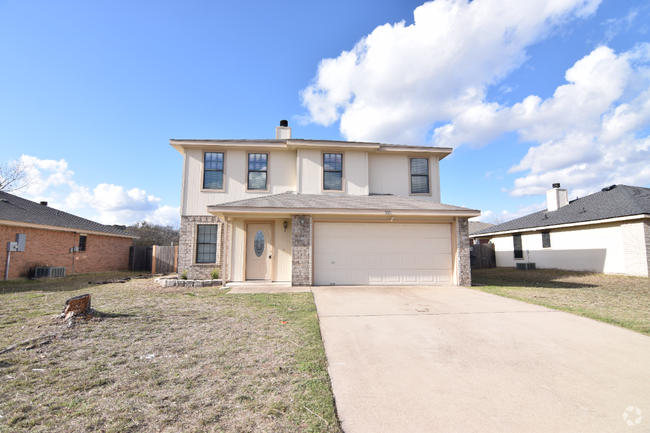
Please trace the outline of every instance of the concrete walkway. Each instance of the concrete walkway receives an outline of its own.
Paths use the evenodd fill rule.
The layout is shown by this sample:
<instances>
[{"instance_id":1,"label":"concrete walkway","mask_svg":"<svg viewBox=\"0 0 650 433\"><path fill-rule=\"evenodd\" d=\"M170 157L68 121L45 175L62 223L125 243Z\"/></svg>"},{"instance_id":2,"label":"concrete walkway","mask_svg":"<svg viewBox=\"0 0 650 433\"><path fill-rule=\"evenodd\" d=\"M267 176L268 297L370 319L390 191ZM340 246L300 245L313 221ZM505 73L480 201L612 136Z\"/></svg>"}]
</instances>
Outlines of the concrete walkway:
<instances>
[{"instance_id":1,"label":"concrete walkway","mask_svg":"<svg viewBox=\"0 0 650 433\"><path fill-rule=\"evenodd\" d=\"M337 407L345 433L373 432L650 432L650 338L627 330L588 319L465 288L451 287L313 287Z\"/></svg>"}]
</instances>

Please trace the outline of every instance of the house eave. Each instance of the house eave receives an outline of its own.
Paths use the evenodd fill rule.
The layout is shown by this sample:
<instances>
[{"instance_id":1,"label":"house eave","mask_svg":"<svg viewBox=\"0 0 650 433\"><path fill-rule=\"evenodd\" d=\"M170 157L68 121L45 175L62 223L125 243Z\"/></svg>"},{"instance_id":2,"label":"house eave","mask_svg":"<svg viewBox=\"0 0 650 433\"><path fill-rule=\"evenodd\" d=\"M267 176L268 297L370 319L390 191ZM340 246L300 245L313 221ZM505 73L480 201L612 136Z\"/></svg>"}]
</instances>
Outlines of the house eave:
<instances>
[{"instance_id":1,"label":"house eave","mask_svg":"<svg viewBox=\"0 0 650 433\"><path fill-rule=\"evenodd\" d=\"M650 214L639 214L630 216L604 219L572 223L561 224L545 226L539 226L527 228L523 228L504 231L494 232L479 234L470 234L469 238L487 238L496 236L520 233L529 232L546 231L554 229L577 227L591 225L605 224L610 223L627 221L641 219L650 219Z\"/></svg>"},{"instance_id":2,"label":"house eave","mask_svg":"<svg viewBox=\"0 0 650 433\"><path fill-rule=\"evenodd\" d=\"M234 207L212 206L208 206L207 209L210 214L223 218L226 216L233 217L263 214L294 215L321 215L342 216L346 215L365 216L414 216L443 217L466 217L470 218L480 215L480 211L472 210L426 210L416 209L412 210L396 209L349 209L345 208L341 209L324 208L272 208L268 207L264 208Z\"/></svg>"}]
</instances>

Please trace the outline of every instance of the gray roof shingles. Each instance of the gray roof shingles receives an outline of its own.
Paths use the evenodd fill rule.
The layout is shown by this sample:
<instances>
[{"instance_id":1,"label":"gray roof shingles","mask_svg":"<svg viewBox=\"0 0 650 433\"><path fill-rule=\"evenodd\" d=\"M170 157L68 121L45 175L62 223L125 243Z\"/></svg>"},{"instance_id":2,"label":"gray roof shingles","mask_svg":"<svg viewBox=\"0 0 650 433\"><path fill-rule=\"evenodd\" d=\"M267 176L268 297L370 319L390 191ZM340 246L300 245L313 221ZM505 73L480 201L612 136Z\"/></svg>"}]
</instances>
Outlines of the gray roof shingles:
<instances>
[{"instance_id":1,"label":"gray roof shingles","mask_svg":"<svg viewBox=\"0 0 650 433\"><path fill-rule=\"evenodd\" d=\"M0 220L5 220L32 224L52 226L91 232L98 232L127 237L136 237L136 236L116 227L105 225L55 209L5 192L0 191Z\"/></svg>"},{"instance_id":2,"label":"gray roof shingles","mask_svg":"<svg viewBox=\"0 0 650 433\"><path fill-rule=\"evenodd\" d=\"M650 188L646 188L623 185L616 185L614 189L604 190L572 201L567 205L553 212L544 210L472 233L472 236L483 234L488 234L509 231L568 224L594 221L645 214L650 214Z\"/></svg>"},{"instance_id":3,"label":"gray roof shingles","mask_svg":"<svg viewBox=\"0 0 650 433\"><path fill-rule=\"evenodd\" d=\"M291 191L283 193L208 206L213 209L237 207L253 208L271 208L320 209L381 210L418 210L451 212L458 211L475 211L471 209L411 198L391 195L344 195L316 194L299 194Z\"/></svg>"}]
</instances>

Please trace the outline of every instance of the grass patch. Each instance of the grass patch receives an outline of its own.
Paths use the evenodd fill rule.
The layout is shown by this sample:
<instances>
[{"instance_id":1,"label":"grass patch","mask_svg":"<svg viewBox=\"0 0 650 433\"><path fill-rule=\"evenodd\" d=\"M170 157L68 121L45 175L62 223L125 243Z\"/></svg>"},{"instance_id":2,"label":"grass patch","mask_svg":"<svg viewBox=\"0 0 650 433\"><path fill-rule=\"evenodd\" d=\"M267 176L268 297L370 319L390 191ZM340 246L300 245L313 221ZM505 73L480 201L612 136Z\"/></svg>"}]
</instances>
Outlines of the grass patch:
<instances>
[{"instance_id":1,"label":"grass patch","mask_svg":"<svg viewBox=\"0 0 650 433\"><path fill-rule=\"evenodd\" d=\"M0 349L40 335L58 334L50 343L27 350L21 347L0 357L0 431L66 432L71 431L139 432L160 431L217 432L272 431L295 432L339 432L316 311L311 293L229 295L216 287L194 288L192 293L159 287L151 280L133 280L122 284L88 285L88 281L115 279L129 275L124 273L66 277L59 279L0 283ZM52 318L62 310L66 298L92 292L92 306L101 313L89 321L81 321L71 328Z\"/></svg>"},{"instance_id":2,"label":"grass patch","mask_svg":"<svg viewBox=\"0 0 650 433\"><path fill-rule=\"evenodd\" d=\"M472 271L472 282L487 285L472 287L486 292L580 315L629 329L650 336L650 279L646 278L571 271L551 270L520 271L513 268L493 268Z\"/></svg>"}]
</instances>

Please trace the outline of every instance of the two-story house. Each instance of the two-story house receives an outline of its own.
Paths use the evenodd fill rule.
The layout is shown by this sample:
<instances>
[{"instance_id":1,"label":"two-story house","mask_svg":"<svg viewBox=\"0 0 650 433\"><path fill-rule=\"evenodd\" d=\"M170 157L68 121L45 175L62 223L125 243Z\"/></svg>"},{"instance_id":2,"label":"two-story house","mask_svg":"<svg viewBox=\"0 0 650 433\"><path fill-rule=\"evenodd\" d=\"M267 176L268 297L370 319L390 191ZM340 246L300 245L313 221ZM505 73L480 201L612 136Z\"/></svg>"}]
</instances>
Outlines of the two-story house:
<instances>
[{"instance_id":1,"label":"two-story house","mask_svg":"<svg viewBox=\"0 0 650 433\"><path fill-rule=\"evenodd\" d=\"M378 143L293 139L287 121L282 121L273 140L170 140L170 144L184 156L181 204L181 236L178 265L179 273L187 269L189 278L206 278L214 267L221 268L223 279L235 282L254 280L290 282L294 285L387 285L471 284L468 233L468 218L480 215L479 211L440 203L439 162L453 151L449 148L382 144Z\"/></svg>"}]
</instances>

